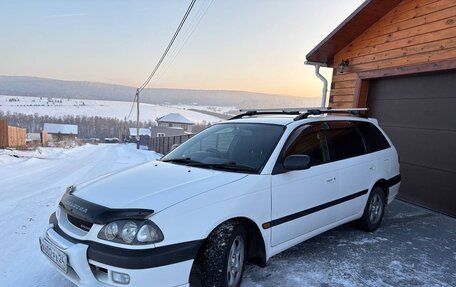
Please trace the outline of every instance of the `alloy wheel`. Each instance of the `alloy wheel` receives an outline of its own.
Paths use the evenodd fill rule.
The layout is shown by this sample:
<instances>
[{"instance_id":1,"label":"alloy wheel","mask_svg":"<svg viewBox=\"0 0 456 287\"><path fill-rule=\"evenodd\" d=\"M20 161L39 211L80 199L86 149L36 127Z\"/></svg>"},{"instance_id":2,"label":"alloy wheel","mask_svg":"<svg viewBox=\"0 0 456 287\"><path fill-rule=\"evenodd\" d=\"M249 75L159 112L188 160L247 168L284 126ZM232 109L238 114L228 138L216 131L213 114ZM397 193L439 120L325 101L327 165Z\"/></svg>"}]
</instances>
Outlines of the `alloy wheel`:
<instances>
[{"instance_id":1,"label":"alloy wheel","mask_svg":"<svg viewBox=\"0 0 456 287\"><path fill-rule=\"evenodd\" d=\"M242 272L244 264L245 249L245 245L243 237L239 234L234 240L230 249L228 258L227 271L227 282L229 287L237 286L241 279Z\"/></svg>"}]
</instances>

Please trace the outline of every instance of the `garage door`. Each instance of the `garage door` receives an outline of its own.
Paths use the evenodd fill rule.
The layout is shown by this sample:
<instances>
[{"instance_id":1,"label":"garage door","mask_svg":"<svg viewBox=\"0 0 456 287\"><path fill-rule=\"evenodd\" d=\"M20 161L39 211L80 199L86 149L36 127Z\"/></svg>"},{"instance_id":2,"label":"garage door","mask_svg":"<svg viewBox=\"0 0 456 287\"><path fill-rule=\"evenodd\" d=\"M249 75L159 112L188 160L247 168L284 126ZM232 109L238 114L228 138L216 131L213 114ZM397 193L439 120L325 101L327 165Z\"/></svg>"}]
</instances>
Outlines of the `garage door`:
<instances>
[{"instance_id":1,"label":"garage door","mask_svg":"<svg viewBox=\"0 0 456 287\"><path fill-rule=\"evenodd\" d=\"M380 124L388 134L397 148L400 156L402 181L400 198L452 216L456 218L456 70L446 72L419 74L410 76L370 80L367 106L370 108L369 116L377 118Z\"/></svg>"}]
</instances>

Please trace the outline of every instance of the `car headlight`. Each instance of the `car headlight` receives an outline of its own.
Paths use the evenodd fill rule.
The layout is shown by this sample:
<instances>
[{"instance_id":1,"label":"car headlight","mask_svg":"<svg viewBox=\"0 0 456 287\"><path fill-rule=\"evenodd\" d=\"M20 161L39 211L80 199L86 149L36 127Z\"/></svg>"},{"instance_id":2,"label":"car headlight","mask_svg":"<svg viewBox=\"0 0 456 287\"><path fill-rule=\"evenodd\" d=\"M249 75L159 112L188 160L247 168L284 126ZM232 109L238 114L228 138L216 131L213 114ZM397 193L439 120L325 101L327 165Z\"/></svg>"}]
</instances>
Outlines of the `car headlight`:
<instances>
[{"instance_id":1,"label":"car headlight","mask_svg":"<svg viewBox=\"0 0 456 287\"><path fill-rule=\"evenodd\" d=\"M163 241L164 237L161 231L152 221L146 220L119 220L107 224L102 228L98 234L98 238L114 242L125 244L136 245L157 243L158 242Z\"/></svg>"}]
</instances>

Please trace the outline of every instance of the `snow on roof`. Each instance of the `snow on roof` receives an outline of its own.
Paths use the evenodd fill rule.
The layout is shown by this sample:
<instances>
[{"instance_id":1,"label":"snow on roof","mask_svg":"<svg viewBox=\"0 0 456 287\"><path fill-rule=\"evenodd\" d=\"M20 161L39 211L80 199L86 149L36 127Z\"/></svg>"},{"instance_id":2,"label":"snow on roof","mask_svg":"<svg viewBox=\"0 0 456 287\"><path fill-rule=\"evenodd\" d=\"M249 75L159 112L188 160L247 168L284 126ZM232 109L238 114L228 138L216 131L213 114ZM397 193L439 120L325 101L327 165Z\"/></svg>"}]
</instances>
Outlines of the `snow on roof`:
<instances>
[{"instance_id":1,"label":"snow on roof","mask_svg":"<svg viewBox=\"0 0 456 287\"><path fill-rule=\"evenodd\" d=\"M157 122L164 122L173 123L186 124L193 125L194 123L180 114L178 113L171 113L157 119Z\"/></svg>"},{"instance_id":2,"label":"snow on roof","mask_svg":"<svg viewBox=\"0 0 456 287\"><path fill-rule=\"evenodd\" d=\"M78 125L60 124L48 123L44 123L44 127L43 128L47 133L52 134L72 134L77 135L78 133Z\"/></svg>"},{"instance_id":3,"label":"snow on roof","mask_svg":"<svg viewBox=\"0 0 456 287\"><path fill-rule=\"evenodd\" d=\"M139 135L141 136L146 135L151 136L151 130L146 128L140 128L139 131ZM137 129L135 128L129 128L129 134L132 136L136 136L137 134Z\"/></svg>"}]
</instances>

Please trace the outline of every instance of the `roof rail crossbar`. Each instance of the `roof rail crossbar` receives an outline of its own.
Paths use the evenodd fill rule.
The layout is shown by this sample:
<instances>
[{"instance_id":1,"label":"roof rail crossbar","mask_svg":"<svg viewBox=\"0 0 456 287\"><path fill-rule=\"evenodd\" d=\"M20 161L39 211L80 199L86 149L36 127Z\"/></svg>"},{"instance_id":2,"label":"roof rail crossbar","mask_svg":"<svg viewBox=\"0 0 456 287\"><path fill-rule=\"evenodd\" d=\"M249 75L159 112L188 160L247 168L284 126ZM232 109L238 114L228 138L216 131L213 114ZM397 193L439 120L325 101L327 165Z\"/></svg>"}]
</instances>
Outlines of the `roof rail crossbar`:
<instances>
[{"instance_id":1,"label":"roof rail crossbar","mask_svg":"<svg viewBox=\"0 0 456 287\"><path fill-rule=\"evenodd\" d=\"M338 109L326 108L313 107L309 108L289 108L267 109L240 109L241 114L234 116L228 120L240 119L244 117L250 117L258 115L297 115L294 119L294 121L304 119L311 115L334 114L349 114L362 117L366 117L361 113L368 110L367 108L356 108Z\"/></svg>"},{"instance_id":2,"label":"roof rail crossbar","mask_svg":"<svg viewBox=\"0 0 456 287\"><path fill-rule=\"evenodd\" d=\"M350 114L356 116L364 117L366 116L361 113L368 110L368 108L352 108L342 109L322 108L319 108L315 109L310 109L294 118L295 121L298 120L304 119L311 115L333 114Z\"/></svg>"},{"instance_id":3,"label":"roof rail crossbar","mask_svg":"<svg viewBox=\"0 0 456 287\"><path fill-rule=\"evenodd\" d=\"M291 112L302 112L307 111L311 109L319 109L319 107L304 107L298 108L294 107L296 108L276 108L258 109L241 109L240 112L249 112L253 111L258 112L278 112L282 113Z\"/></svg>"},{"instance_id":4,"label":"roof rail crossbar","mask_svg":"<svg viewBox=\"0 0 456 287\"><path fill-rule=\"evenodd\" d=\"M263 111L249 110L247 111L241 110L242 113L232 117L228 120L240 119L244 117L251 117L257 115L277 115L281 114L290 115L299 115L302 113L299 111Z\"/></svg>"}]
</instances>

